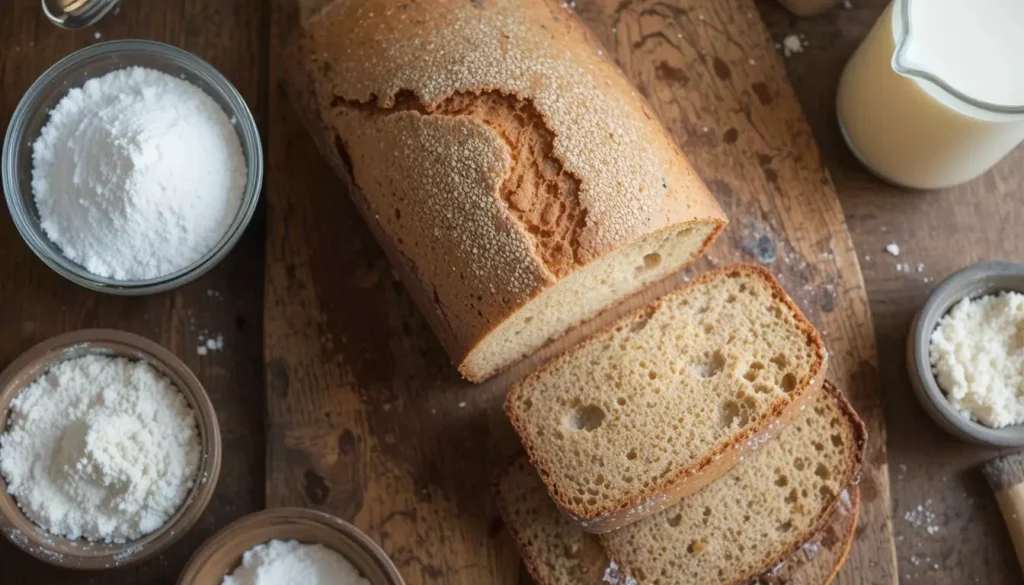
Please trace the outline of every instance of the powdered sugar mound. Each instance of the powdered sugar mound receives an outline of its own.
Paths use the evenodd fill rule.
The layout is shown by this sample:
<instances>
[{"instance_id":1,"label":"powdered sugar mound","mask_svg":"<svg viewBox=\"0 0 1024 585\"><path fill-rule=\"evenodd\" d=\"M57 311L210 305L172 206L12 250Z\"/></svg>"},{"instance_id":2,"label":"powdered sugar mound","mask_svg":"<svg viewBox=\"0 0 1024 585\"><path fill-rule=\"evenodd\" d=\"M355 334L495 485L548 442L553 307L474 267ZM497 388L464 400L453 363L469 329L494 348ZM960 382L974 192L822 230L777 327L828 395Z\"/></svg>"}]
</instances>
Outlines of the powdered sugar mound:
<instances>
[{"instance_id":1,"label":"powdered sugar mound","mask_svg":"<svg viewBox=\"0 0 1024 585\"><path fill-rule=\"evenodd\" d=\"M183 80L152 69L133 67L110 72L71 90L54 108L33 147L33 191L44 232L68 257L95 274L120 280L136 280L160 277L185 268L213 249L226 233L238 211L245 186L246 164L238 136L225 112L202 90Z\"/></svg>"},{"instance_id":2,"label":"powdered sugar mound","mask_svg":"<svg viewBox=\"0 0 1024 585\"><path fill-rule=\"evenodd\" d=\"M360 575L357 569L340 554L319 544L312 545L302 544L296 541L272 540L266 543L258 545L244 553L241 566L223 579L222 585L267 585L299 583L306 585L370 585L369 581Z\"/></svg>"},{"instance_id":3,"label":"powdered sugar mound","mask_svg":"<svg viewBox=\"0 0 1024 585\"><path fill-rule=\"evenodd\" d=\"M10 493L28 517L48 532L66 537L118 543L136 539L162 527L184 502L194 482L201 452L194 416L186 400L168 379L147 363L93 355L62 361L20 392L12 402L8 432L0 436L0 468Z\"/></svg>"}]
</instances>

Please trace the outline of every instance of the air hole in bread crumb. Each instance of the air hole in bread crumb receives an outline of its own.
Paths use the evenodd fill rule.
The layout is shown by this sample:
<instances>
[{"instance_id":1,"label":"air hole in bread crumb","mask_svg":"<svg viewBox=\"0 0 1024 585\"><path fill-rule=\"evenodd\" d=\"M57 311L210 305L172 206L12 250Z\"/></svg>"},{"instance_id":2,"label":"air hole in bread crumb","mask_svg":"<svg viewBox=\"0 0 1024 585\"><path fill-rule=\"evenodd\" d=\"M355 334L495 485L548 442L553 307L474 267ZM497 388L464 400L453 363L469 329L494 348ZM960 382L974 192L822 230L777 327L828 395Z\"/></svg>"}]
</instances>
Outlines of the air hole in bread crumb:
<instances>
[{"instance_id":1,"label":"air hole in bread crumb","mask_svg":"<svg viewBox=\"0 0 1024 585\"><path fill-rule=\"evenodd\" d=\"M781 487L786 487L789 483L787 475L779 475L774 482L776 486Z\"/></svg>"},{"instance_id":2,"label":"air hole in bread crumb","mask_svg":"<svg viewBox=\"0 0 1024 585\"><path fill-rule=\"evenodd\" d=\"M822 463L818 463L815 470L815 475L822 479L827 480L831 477L831 473L827 466Z\"/></svg>"},{"instance_id":3,"label":"air hole in bread crumb","mask_svg":"<svg viewBox=\"0 0 1024 585\"><path fill-rule=\"evenodd\" d=\"M763 394L768 394L772 393L775 389L771 386L763 383L759 383L754 385L755 392Z\"/></svg>"},{"instance_id":4,"label":"air hole in bread crumb","mask_svg":"<svg viewBox=\"0 0 1024 585\"><path fill-rule=\"evenodd\" d=\"M709 507L705 507L702 513L703 517L708 518L710 517L712 513L712 509Z\"/></svg>"},{"instance_id":5,"label":"air hole in bread crumb","mask_svg":"<svg viewBox=\"0 0 1024 585\"><path fill-rule=\"evenodd\" d=\"M634 449L630 449L630 450L626 455L627 459L632 461L637 459L638 455L637 451Z\"/></svg>"},{"instance_id":6,"label":"air hole in bread crumb","mask_svg":"<svg viewBox=\"0 0 1024 585\"><path fill-rule=\"evenodd\" d=\"M598 405L588 405L584 406L579 406L568 415L563 424L570 429L590 432L595 430L601 426L605 417L605 412Z\"/></svg>"},{"instance_id":7,"label":"air hole in bread crumb","mask_svg":"<svg viewBox=\"0 0 1024 585\"><path fill-rule=\"evenodd\" d=\"M617 398L616 403L620 406L625 406L627 402L627 401L624 397L621 397Z\"/></svg>"},{"instance_id":8,"label":"air hole in bread crumb","mask_svg":"<svg viewBox=\"0 0 1024 585\"><path fill-rule=\"evenodd\" d=\"M788 364L788 358L784 354L780 353L774 356L770 361L781 369L785 369Z\"/></svg>"},{"instance_id":9,"label":"air hole in bread crumb","mask_svg":"<svg viewBox=\"0 0 1024 585\"><path fill-rule=\"evenodd\" d=\"M646 270L650 270L658 267L661 263L662 259L660 254L655 252L648 254L643 257L643 268Z\"/></svg>"},{"instance_id":10,"label":"air hole in bread crumb","mask_svg":"<svg viewBox=\"0 0 1024 585\"><path fill-rule=\"evenodd\" d=\"M531 316L529 316L524 319L524 324L528 324L532 323L533 319L535 319Z\"/></svg>"},{"instance_id":11,"label":"air hole in bread crumb","mask_svg":"<svg viewBox=\"0 0 1024 585\"><path fill-rule=\"evenodd\" d=\"M658 374L653 370L648 371L648 378L651 380L655 380L658 378Z\"/></svg>"},{"instance_id":12,"label":"air hole in bread crumb","mask_svg":"<svg viewBox=\"0 0 1024 585\"><path fill-rule=\"evenodd\" d=\"M820 452L824 451L825 447L823 443L814 440L813 445L816 451Z\"/></svg>"},{"instance_id":13,"label":"air hole in bread crumb","mask_svg":"<svg viewBox=\"0 0 1024 585\"><path fill-rule=\"evenodd\" d=\"M681 523L682 517L681 513L676 515L672 516L667 519L667 524L671 527L677 527Z\"/></svg>"},{"instance_id":14,"label":"air hole in bread crumb","mask_svg":"<svg viewBox=\"0 0 1024 585\"><path fill-rule=\"evenodd\" d=\"M699 307L695 310L695 314L701 314L706 313L709 309L708 305L704 305Z\"/></svg>"},{"instance_id":15,"label":"air hole in bread crumb","mask_svg":"<svg viewBox=\"0 0 1024 585\"><path fill-rule=\"evenodd\" d=\"M790 521L786 521L776 526L776 530L782 533L789 532L793 527L793 523Z\"/></svg>"},{"instance_id":16,"label":"air hole in bread crumb","mask_svg":"<svg viewBox=\"0 0 1024 585\"><path fill-rule=\"evenodd\" d=\"M836 494L827 485L823 485L819 488L819 492L825 500L829 501L835 498Z\"/></svg>"},{"instance_id":17,"label":"air hole in bread crumb","mask_svg":"<svg viewBox=\"0 0 1024 585\"><path fill-rule=\"evenodd\" d=\"M745 408L742 407L740 403L734 400L726 400L720 408L720 425L724 428L732 427L735 422L740 427L745 427L749 421L749 415Z\"/></svg>"},{"instance_id":18,"label":"air hole in bread crumb","mask_svg":"<svg viewBox=\"0 0 1024 585\"><path fill-rule=\"evenodd\" d=\"M719 373L725 367L725 357L721 352L717 350L709 355L706 354L703 362L697 364L695 370L698 376L705 378L709 378Z\"/></svg>"},{"instance_id":19,"label":"air hole in bread crumb","mask_svg":"<svg viewBox=\"0 0 1024 585\"><path fill-rule=\"evenodd\" d=\"M841 447L843 444L843 440L840 434L832 434L831 437L832 444L837 447Z\"/></svg>"},{"instance_id":20,"label":"air hole in bread crumb","mask_svg":"<svg viewBox=\"0 0 1024 585\"><path fill-rule=\"evenodd\" d=\"M533 404L532 399L528 398L527 398L523 400L522 404L523 408L525 411L529 411L533 406Z\"/></svg>"},{"instance_id":21,"label":"air hole in bread crumb","mask_svg":"<svg viewBox=\"0 0 1024 585\"><path fill-rule=\"evenodd\" d=\"M713 332L714 330L714 326L709 323L705 323L703 327L705 334L709 334Z\"/></svg>"},{"instance_id":22,"label":"air hole in bread crumb","mask_svg":"<svg viewBox=\"0 0 1024 585\"><path fill-rule=\"evenodd\" d=\"M787 393L792 391L796 388L797 382L796 376L792 373L788 373L783 376L782 381L782 387L783 391Z\"/></svg>"},{"instance_id":23,"label":"air hole in bread crumb","mask_svg":"<svg viewBox=\"0 0 1024 585\"><path fill-rule=\"evenodd\" d=\"M701 553L706 550L706 544L703 542L698 540L692 540L689 544L686 551L690 554L697 554Z\"/></svg>"},{"instance_id":24,"label":"air hole in bread crumb","mask_svg":"<svg viewBox=\"0 0 1024 585\"><path fill-rule=\"evenodd\" d=\"M798 492L794 487L790 492L784 499L785 503L790 504L794 504L799 500L799 496Z\"/></svg>"},{"instance_id":25,"label":"air hole in bread crumb","mask_svg":"<svg viewBox=\"0 0 1024 585\"><path fill-rule=\"evenodd\" d=\"M806 467L805 461L802 458L798 457L794 461L794 468L799 471L803 471Z\"/></svg>"},{"instance_id":26,"label":"air hole in bread crumb","mask_svg":"<svg viewBox=\"0 0 1024 585\"><path fill-rule=\"evenodd\" d=\"M726 303L730 304L734 303L737 299L736 295L730 293L725 300Z\"/></svg>"},{"instance_id":27,"label":"air hole in bread crumb","mask_svg":"<svg viewBox=\"0 0 1024 585\"><path fill-rule=\"evenodd\" d=\"M765 367L765 365L761 362L756 361L751 363L747 370L743 376L747 381L754 382Z\"/></svg>"},{"instance_id":28,"label":"air hole in bread crumb","mask_svg":"<svg viewBox=\"0 0 1024 585\"><path fill-rule=\"evenodd\" d=\"M600 486L605 485L603 484L607 481L604 475L599 473L595 478L594 481L595 485Z\"/></svg>"}]
</instances>

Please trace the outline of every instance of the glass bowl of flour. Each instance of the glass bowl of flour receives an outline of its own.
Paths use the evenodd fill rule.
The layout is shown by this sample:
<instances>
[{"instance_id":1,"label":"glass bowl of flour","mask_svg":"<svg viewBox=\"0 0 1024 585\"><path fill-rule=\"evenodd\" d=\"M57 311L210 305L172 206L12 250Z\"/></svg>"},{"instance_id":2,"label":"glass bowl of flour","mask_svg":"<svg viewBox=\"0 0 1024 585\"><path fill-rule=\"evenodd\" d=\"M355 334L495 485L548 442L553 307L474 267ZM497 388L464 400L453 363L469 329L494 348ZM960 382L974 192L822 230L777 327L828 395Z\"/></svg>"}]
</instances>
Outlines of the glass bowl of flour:
<instances>
[{"instance_id":1,"label":"glass bowl of flour","mask_svg":"<svg viewBox=\"0 0 1024 585\"><path fill-rule=\"evenodd\" d=\"M224 76L200 58L173 46L145 40L119 40L94 45L69 55L47 70L26 92L13 115L4 141L2 162L3 188L15 225L34 253L59 274L78 284L97 291L126 295L150 294L176 288L205 274L229 253L252 218L257 205L263 178L263 153L256 124L242 97Z\"/></svg>"}]
</instances>

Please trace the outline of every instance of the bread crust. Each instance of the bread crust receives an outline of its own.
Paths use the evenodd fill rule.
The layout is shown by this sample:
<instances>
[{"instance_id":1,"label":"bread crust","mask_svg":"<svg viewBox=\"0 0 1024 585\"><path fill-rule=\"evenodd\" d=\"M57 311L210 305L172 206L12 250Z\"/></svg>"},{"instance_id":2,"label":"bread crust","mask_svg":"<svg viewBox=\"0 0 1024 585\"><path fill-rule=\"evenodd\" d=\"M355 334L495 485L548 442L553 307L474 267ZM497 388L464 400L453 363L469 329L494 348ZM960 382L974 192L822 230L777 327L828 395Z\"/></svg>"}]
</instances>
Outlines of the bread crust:
<instances>
[{"instance_id":1,"label":"bread crust","mask_svg":"<svg viewBox=\"0 0 1024 585\"><path fill-rule=\"evenodd\" d=\"M770 271L759 265L741 264L716 269L689 283L684 283L664 296L682 294L689 288L725 275L733 277L746 273L761 277L773 291L773 296L791 312L810 346L814 347L816 360L810 375L799 381L796 388L757 421L743 429L722 446L693 463L668 475L630 499L602 506L593 515L587 513L563 498L551 479L552 472L534 455L536 448L528 437L525 420L515 407L516 396L547 369L567 360L590 340L583 340L572 349L551 360L516 384L506 397L505 410L526 451L559 508L586 531L599 534L616 530L661 511L722 476L754 449L798 417L802 409L823 385L827 368L827 352L815 328L781 287ZM621 322L659 305L659 299L626 315L589 339L593 339L611 331Z\"/></svg>"},{"instance_id":2,"label":"bread crust","mask_svg":"<svg viewBox=\"0 0 1024 585\"><path fill-rule=\"evenodd\" d=\"M323 153L349 184L357 207L463 376L480 382L526 355L517 356L493 370L476 364L473 352L499 325L571 273L652 233L699 223L711 229L695 256L702 254L726 225L724 214L644 100L610 60L574 14L547 0L490 0L481 3L450 0L426 0L398 5L388 0L334 0L312 17L300 37L289 44L286 86ZM501 194L509 189L507 182L525 158L507 144L493 124L504 124L513 118L526 120L515 132L537 132L545 136L543 167L558 166L558 176L575 181L554 207L582 210L563 214L548 227L565 236L565 242L550 244ZM483 120L475 109L485 102L514 111ZM472 149L459 150L467 133L474 139ZM457 196L443 201L436 195L458 191ZM429 178L436 168L446 179ZM579 111L584 102L597 113ZM431 150L451 150L430 158Z\"/></svg>"}]
</instances>

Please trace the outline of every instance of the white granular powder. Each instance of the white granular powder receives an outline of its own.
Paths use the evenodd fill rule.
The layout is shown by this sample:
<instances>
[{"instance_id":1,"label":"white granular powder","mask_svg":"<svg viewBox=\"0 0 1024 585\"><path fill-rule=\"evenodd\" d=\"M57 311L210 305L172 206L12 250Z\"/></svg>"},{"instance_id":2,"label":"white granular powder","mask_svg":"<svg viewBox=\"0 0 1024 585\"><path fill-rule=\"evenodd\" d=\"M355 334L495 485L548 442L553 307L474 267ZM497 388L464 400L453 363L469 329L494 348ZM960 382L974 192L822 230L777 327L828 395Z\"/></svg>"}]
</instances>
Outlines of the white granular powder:
<instances>
[{"instance_id":1,"label":"white granular powder","mask_svg":"<svg viewBox=\"0 0 1024 585\"><path fill-rule=\"evenodd\" d=\"M178 389L154 368L143 362L104 356L91 355L60 362L19 393L12 402L8 429L0 437L0 471L6 480L8 491L31 520L51 533L72 538L119 543L133 540L161 528L184 502L194 482L201 453L199 437L192 410Z\"/></svg>"},{"instance_id":2,"label":"white granular powder","mask_svg":"<svg viewBox=\"0 0 1024 585\"><path fill-rule=\"evenodd\" d=\"M930 359L938 384L954 407L965 416L994 428L1024 423L1024 295L1014 292L1004 292L997 295L983 297L973 300L965 298L940 320L931 337Z\"/></svg>"},{"instance_id":3,"label":"white granular powder","mask_svg":"<svg viewBox=\"0 0 1024 585\"><path fill-rule=\"evenodd\" d=\"M370 585L369 581L361 576L357 569L344 557L335 551L318 544L303 544L296 541L272 540L266 543L258 545L244 553L241 566L223 579L222 585Z\"/></svg>"},{"instance_id":4,"label":"white granular powder","mask_svg":"<svg viewBox=\"0 0 1024 585\"><path fill-rule=\"evenodd\" d=\"M215 247L227 231L237 213L245 186L246 164L238 136L224 111L203 91L182 79L151 69L134 67L114 71L88 81L80 88L72 89L54 108L33 147L33 190L44 232L69 258L95 274L120 280L139 280L164 276L189 266Z\"/></svg>"}]
</instances>

